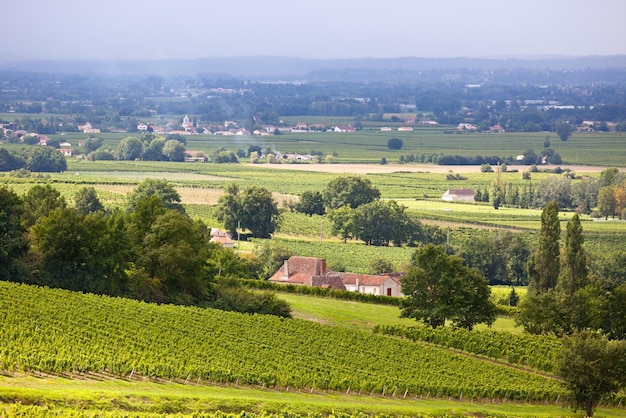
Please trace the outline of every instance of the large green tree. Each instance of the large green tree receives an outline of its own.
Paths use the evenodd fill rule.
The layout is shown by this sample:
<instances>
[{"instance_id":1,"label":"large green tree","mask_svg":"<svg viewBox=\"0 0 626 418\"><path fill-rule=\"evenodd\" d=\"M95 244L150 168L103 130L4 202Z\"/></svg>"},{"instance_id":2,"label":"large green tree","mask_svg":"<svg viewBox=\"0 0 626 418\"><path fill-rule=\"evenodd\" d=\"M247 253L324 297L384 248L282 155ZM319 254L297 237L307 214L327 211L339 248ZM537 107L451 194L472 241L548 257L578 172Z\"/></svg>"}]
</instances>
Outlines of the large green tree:
<instances>
[{"instance_id":1,"label":"large green tree","mask_svg":"<svg viewBox=\"0 0 626 418\"><path fill-rule=\"evenodd\" d=\"M163 287L168 301L183 304L196 304L210 297L210 279L207 269L207 261L209 253L208 239L205 226L174 210L167 210L164 214L157 216L149 231L143 239L142 249L136 264L138 268L142 268L150 278L158 280Z\"/></svg>"},{"instance_id":2,"label":"large green tree","mask_svg":"<svg viewBox=\"0 0 626 418\"><path fill-rule=\"evenodd\" d=\"M24 225L28 228L35 224L40 219L48 215L54 210L58 208L65 208L67 205L65 199L63 198L58 190L47 184L48 185L36 185L29 189L23 197L24 207L23 219Z\"/></svg>"},{"instance_id":3,"label":"large green tree","mask_svg":"<svg viewBox=\"0 0 626 418\"><path fill-rule=\"evenodd\" d=\"M302 194L298 203L296 204L295 209L298 212L311 216L315 214L320 215L324 215L325 211L324 200L321 192L317 191L306 191L302 193Z\"/></svg>"},{"instance_id":4,"label":"large green tree","mask_svg":"<svg viewBox=\"0 0 626 418\"><path fill-rule=\"evenodd\" d=\"M0 171L5 172L16 170L23 168L27 165L24 160L18 156L4 148L0 148Z\"/></svg>"},{"instance_id":5,"label":"large green tree","mask_svg":"<svg viewBox=\"0 0 626 418\"><path fill-rule=\"evenodd\" d=\"M562 141L567 141L575 130L574 126L566 122L561 122L563 123L558 123L555 127L555 131L559 137Z\"/></svg>"},{"instance_id":6,"label":"large green tree","mask_svg":"<svg viewBox=\"0 0 626 418\"><path fill-rule=\"evenodd\" d=\"M117 155L119 160L135 160L141 156L142 148L142 143L138 138L134 137L127 137L122 140L118 143L117 150Z\"/></svg>"},{"instance_id":7,"label":"large green tree","mask_svg":"<svg viewBox=\"0 0 626 418\"><path fill-rule=\"evenodd\" d=\"M163 153L169 161L178 162L183 162L185 158L185 144L177 140L172 139L168 140L164 143L163 149Z\"/></svg>"},{"instance_id":8,"label":"large green tree","mask_svg":"<svg viewBox=\"0 0 626 418\"><path fill-rule=\"evenodd\" d=\"M405 207L392 200L387 202L379 201L375 201L359 206L354 212L352 224L354 236L362 240L368 245L386 246L393 242L394 245L398 246L411 241L419 234L420 226L417 221L409 217L405 211Z\"/></svg>"},{"instance_id":9,"label":"large green tree","mask_svg":"<svg viewBox=\"0 0 626 418\"><path fill-rule=\"evenodd\" d=\"M79 189L75 196L75 207L78 212L83 215L87 215L89 213L93 213L104 210L104 207L98 197L96 191L94 187L83 187Z\"/></svg>"},{"instance_id":10,"label":"large green tree","mask_svg":"<svg viewBox=\"0 0 626 418\"><path fill-rule=\"evenodd\" d=\"M85 151L85 155L95 151L99 148L104 144L104 142L103 138L102 138L91 137L86 140L85 141L83 147Z\"/></svg>"},{"instance_id":11,"label":"large green tree","mask_svg":"<svg viewBox=\"0 0 626 418\"><path fill-rule=\"evenodd\" d=\"M38 146L32 148L28 154L26 161L26 168L31 171L36 172L62 172L67 170L67 163L63 154L59 151L51 147L43 146Z\"/></svg>"},{"instance_id":12,"label":"large green tree","mask_svg":"<svg viewBox=\"0 0 626 418\"><path fill-rule=\"evenodd\" d=\"M274 200L270 191L262 187L254 186L241 190L235 184L231 184L226 189L226 193L218 198L217 213L217 217L219 221L224 223L225 228L235 237L238 228L249 230L254 237L261 238L269 238L275 231L280 221L280 214L277 204Z\"/></svg>"},{"instance_id":13,"label":"large green tree","mask_svg":"<svg viewBox=\"0 0 626 418\"><path fill-rule=\"evenodd\" d=\"M130 253L130 245L124 224L112 217L105 216L101 212L83 216L73 208L58 208L37 222L32 229L33 242L37 251L42 257L41 271L35 281L39 283L71 290L118 295L123 293L126 287L126 274Z\"/></svg>"},{"instance_id":14,"label":"large green tree","mask_svg":"<svg viewBox=\"0 0 626 418\"><path fill-rule=\"evenodd\" d=\"M599 214L607 219L610 216L614 217L616 215L617 203L615 196L615 186L606 186L601 188L598 192L597 202Z\"/></svg>"},{"instance_id":15,"label":"large green tree","mask_svg":"<svg viewBox=\"0 0 626 418\"><path fill-rule=\"evenodd\" d=\"M530 256L528 269L529 277L529 291L532 293L541 293L555 288L560 272L560 253L559 242L561 229L558 214L559 209L556 201L550 201L543 209L541 217L541 227L539 235L539 242L536 251Z\"/></svg>"},{"instance_id":16,"label":"large green tree","mask_svg":"<svg viewBox=\"0 0 626 418\"><path fill-rule=\"evenodd\" d=\"M583 231L578 214L574 214L572 218L567 224L567 229L564 258L558 281L558 286L559 290L570 296L590 283L589 278L588 259L583 247L584 239L582 232Z\"/></svg>"},{"instance_id":17,"label":"large green tree","mask_svg":"<svg viewBox=\"0 0 626 418\"><path fill-rule=\"evenodd\" d=\"M487 280L475 270L464 266L461 259L456 256L448 255L442 247L429 244L418 249L413 257L414 265L402 279L402 291L405 297L401 302L401 316L413 318L423 321L434 328L445 325L446 320L450 320L454 325L470 329L477 323L484 323L491 324L495 320L496 312L495 305L490 300L490 290Z\"/></svg>"},{"instance_id":18,"label":"large green tree","mask_svg":"<svg viewBox=\"0 0 626 418\"><path fill-rule=\"evenodd\" d=\"M334 210L331 210L328 215L329 218L332 223L332 227L331 231L333 235L338 235L346 242L354 236L354 222L355 210L349 206L346 205Z\"/></svg>"},{"instance_id":19,"label":"large green tree","mask_svg":"<svg viewBox=\"0 0 626 418\"><path fill-rule=\"evenodd\" d=\"M179 193L165 180L148 178L137 185L137 187L129 194L127 199L128 201L127 208L130 213L135 209L137 202L151 196L155 196L159 198L163 204L163 207L167 209L173 209L182 213L186 212L181 204L180 205L181 199Z\"/></svg>"},{"instance_id":20,"label":"large green tree","mask_svg":"<svg viewBox=\"0 0 626 418\"><path fill-rule=\"evenodd\" d=\"M500 284L527 285L527 264L530 253L530 248L521 235L507 231L498 231L487 233L479 233L461 236L456 239L458 252L466 265L476 268L488 279L490 284Z\"/></svg>"},{"instance_id":21,"label":"large green tree","mask_svg":"<svg viewBox=\"0 0 626 418\"><path fill-rule=\"evenodd\" d=\"M592 417L598 404L626 386L626 342L622 341L609 342L606 337L595 331L586 330L576 333L570 337L564 339L562 349L559 355L558 375L562 378L570 394L569 401L575 409L583 408L587 417Z\"/></svg>"},{"instance_id":22,"label":"large green tree","mask_svg":"<svg viewBox=\"0 0 626 418\"><path fill-rule=\"evenodd\" d=\"M329 182L327 186L322 193L324 197L325 204L330 209L337 209L346 205L352 208L356 208L362 205L380 199L380 191L373 185L369 179L357 176L349 176L347 177L339 177Z\"/></svg>"}]
</instances>

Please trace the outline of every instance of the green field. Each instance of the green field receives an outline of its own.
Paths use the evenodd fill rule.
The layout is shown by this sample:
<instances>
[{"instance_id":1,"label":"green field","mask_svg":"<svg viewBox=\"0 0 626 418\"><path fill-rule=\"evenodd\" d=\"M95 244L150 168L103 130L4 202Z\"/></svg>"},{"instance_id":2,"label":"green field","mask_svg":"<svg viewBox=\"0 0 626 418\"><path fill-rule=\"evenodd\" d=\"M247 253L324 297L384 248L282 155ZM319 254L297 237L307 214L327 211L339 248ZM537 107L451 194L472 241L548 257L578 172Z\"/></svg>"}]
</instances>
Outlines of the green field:
<instances>
[{"instance_id":1,"label":"green field","mask_svg":"<svg viewBox=\"0 0 626 418\"><path fill-rule=\"evenodd\" d=\"M397 162L401 155L446 155L514 157L523 153L528 149L532 149L537 153L541 152L546 136L551 136L551 148L562 157L564 163L589 165L622 166L626 160L626 140L621 133L575 133L566 141L560 141L556 134L543 132L533 133L506 133L498 134L480 133L448 134L443 132L454 128L441 126L415 128L414 132L382 132L377 128L368 128L355 133L288 133L267 137L249 137L201 135L187 137L187 149L201 151L210 154L223 147L235 152L239 149L247 150L251 145L259 145L264 149L268 147L283 153L293 152L304 153L318 151L326 155L336 153L335 162L346 162L379 163L383 156L390 162ZM116 133L93 134L105 140L105 146L115 150L118 142L125 137L140 134ZM71 143L77 147L78 140L85 139L90 134L78 133L68 133L64 135L49 135ZM393 137L402 138L403 146L401 150L393 151L387 149L387 140ZM336 123L346 123L345 119L337 119Z\"/></svg>"},{"instance_id":2,"label":"green field","mask_svg":"<svg viewBox=\"0 0 626 418\"><path fill-rule=\"evenodd\" d=\"M267 418L310 416L333 416L339 418L388 416L425 417L463 417L467 416L496 417L579 417L566 407L552 403L530 404L497 401L477 402L427 398L425 395L420 398L386 397L339 393L308 393L304 391L292 391L288 392L232 386L183 385L171 382L144 382L104 379L70 379L51 376L40 377L30 376L0 376L0 414L3 418L26 417L32 418L71 417L77 418L88 417L129 418L159 417L222 418L243 416L253 418L260 416ZM597 417L621 417L624 411L620 409L598 408ZM9 404L12 399L21 403Z\"/></svg>"},{"instance_id":3,"label":"green field","mask_svg":"<svg viewBox=\"0 0 626 418\"><path fill-rule=\"evenodd\" d=\"M333 308L328 308L328 299L304 295L278 293L279 298L287 301L292 306L294 318L295 317L331 325L372 330L377 325L414 326L418 323L414 319L400 318L400 311L398 307L379 304L369 304L357 302L337 300L332 300ZM498 317L490 329L514 333L521 333L521 328L515 327L512 318ZM493 292L495 299L504 293L497 290ZM525 294L525 288L516 289L521 295ZM487 329L486 325L476 327L478 329ZM508 287L502 287L503 290L508 290Z\"/></svg>"}]
</instances>

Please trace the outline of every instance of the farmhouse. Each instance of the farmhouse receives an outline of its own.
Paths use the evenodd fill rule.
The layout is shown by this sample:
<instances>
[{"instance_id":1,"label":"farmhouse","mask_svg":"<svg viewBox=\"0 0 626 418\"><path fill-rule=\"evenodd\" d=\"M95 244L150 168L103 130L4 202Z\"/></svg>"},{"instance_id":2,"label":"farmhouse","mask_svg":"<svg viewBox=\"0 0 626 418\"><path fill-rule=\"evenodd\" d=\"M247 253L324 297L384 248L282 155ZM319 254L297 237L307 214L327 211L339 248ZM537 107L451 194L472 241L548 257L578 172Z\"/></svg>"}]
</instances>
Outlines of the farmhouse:
<instances>
[{"instance_id":1,"label":"farmhouse","mask_svg":"<svg viewBox=\"0 0 626 418\"><path fill-rule=\"evenodd\" d=\"M74 152L75 151L71 148L62 148L58 150L65 156L72 156Z\"/></svg>"},{"instance_id":2,"label":"farmhouse","mask_svg":"<svg viewBox=\"0 0 626 418\"><path fill-rule=\"evenodd\" d=\"M356 128L355 128L350 125L342 125L340 126L336 126L333 131L336 133L352 133L356 132Z\"/></svg>"},{"instance_id":3,"label":"farmhouse","mask_svg":"<svg viewBox=\"0 0 626 418\"><path fill-rule=\"evenodd\" d=\"M476 131L477 129L477 127L471 124L467 123L459 123L456 129L459 131Z\"/></svg>"},{"instance_id":4,"label":"farmhouse","mask_svg":"<svg viewBox=\"0 0 626 418\"><path fill-rule=\"evenodd\" d=\"M389 296L396 297L403 297L400 281L401 274L397 273L378 275L367 275L351 273L343 273L342 277L344 285L348 291L353 291L368 294Z\"/></svg>"},{"instance_id":5,"label":"farmhouse","mask_svg":"<svg viewBox=\"0 0 626 418\"><path fill-rule=\"evenodd\" d=\"M447 201L474 201L475 191L472 189L448 189L442 196L442 200Z\"/></svg>"},{"instance_id":6,"label":"farmhouse","mask_svg":"<svg viewBox=\"0 0 626 418\"><path fill-rule=\"evenodd\" d=\"M339 289L375 295L383 295L397 297L403 296L400 281L401 273L393 273L381 275L372 275L329 271L326 267L326 260L312 257L291 256L268 281L275 283Z\"/></svg>"},{"instance_id":7,"label":"farmhouse","mask_svg":"<svg viewBox=\"0 0 626 418\"><path fill-rule=\"evenodd\" d=\"M92 124L89 122L85 123L87 124L77 126L79 130L83 132L84 133L100 133L100 129L96 128L93 128Z\"/></svg>"}]
</instances>

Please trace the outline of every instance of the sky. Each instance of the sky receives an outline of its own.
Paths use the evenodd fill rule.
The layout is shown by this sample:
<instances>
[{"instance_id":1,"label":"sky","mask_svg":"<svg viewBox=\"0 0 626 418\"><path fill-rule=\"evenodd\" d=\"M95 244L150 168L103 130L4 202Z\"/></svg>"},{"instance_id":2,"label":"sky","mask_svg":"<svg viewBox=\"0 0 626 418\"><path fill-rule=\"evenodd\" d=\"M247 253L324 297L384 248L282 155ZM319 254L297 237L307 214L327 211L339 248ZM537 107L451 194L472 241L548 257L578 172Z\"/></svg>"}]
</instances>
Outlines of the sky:
<instances>
[{"instance_id":1,"label":"sky","mask_svg":"<svg viewBox=\"0 0 626 418\"><path fill-rule=\"evenodd\" d=\"M246 56L274 56L312 58L386 58L409 57L533 58L553 56L626 55L626 0L356 0L110 0L3 0L0 8L2 41L0 61L43 59L183 59Z\"/></svg>"}]
</instances>

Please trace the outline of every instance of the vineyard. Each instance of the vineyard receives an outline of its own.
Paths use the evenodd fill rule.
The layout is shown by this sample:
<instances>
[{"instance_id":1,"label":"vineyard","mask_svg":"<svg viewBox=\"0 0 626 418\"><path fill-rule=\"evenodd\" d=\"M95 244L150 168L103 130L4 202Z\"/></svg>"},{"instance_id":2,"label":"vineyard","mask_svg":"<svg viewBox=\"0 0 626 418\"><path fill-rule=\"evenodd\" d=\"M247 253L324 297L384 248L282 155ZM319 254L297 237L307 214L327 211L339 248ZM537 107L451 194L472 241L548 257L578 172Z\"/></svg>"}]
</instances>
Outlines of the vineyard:
<instances>
[{"instance_id":1,"label":"vineyard","mask_svg":"<svg viewBox=\"0 0 626 418\"><path fill-rule=\"evenodd\" d=\"M275 238L275 240L284 243L291 252L300 256L305 256L322 258L326 259L327 264L330 269L338 271L345 271L359 273L370 273L370 268L369 261L373 259L383 258L391 263L396 270L401 270L410 263L411 254L415 251L415 248L403 247L385 247L367 246L360 242L352 242L346 243L335 241L309 241Z\"/></svg>"},{"instance_id":2,"label":"vineyard","mask_svg":"<svg viewBox=\"0 0 626 418\"><path fill-rule=\"evenodd\" d=\"M417 325L409 327L393 326L378 326L373 331L382 334L403 337L415 341L424 341L438 345L452 348L498 360L551 373L555 372L557 355L561 345L560 341L554 337L525 334L514 334L489 330L475 331L470 331L463 329L454 329L449 327L431 328L424 325Z\"/></svg>"},{"instance_id":3,"label":"vineyard","mask_svg":"<svg viewBox=\"0 0 626 418\"><path fill-rule=\"evenodd\" d=\"M557 380L487 362L439 348L359 330L327 326L310 322L258 315L251 316L204 309L153 305L122 299L94 296L2 282L0 286L0 315L3 325L0 336L0 368L13 373L20 372L96 376L103 374L118 377L160 379L208 384L223 383L300 390L321 391L328 390L408 397L423 395L469 399L556 400L563 396L561 387Z\"/></svg>"}]
</instances>

